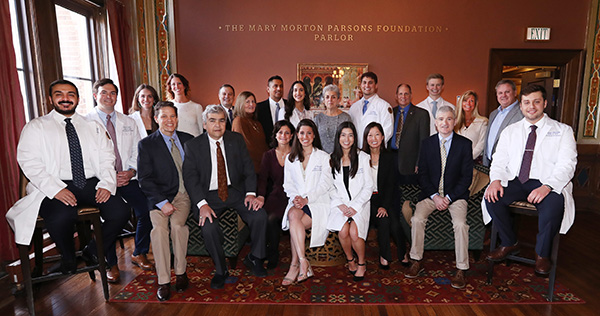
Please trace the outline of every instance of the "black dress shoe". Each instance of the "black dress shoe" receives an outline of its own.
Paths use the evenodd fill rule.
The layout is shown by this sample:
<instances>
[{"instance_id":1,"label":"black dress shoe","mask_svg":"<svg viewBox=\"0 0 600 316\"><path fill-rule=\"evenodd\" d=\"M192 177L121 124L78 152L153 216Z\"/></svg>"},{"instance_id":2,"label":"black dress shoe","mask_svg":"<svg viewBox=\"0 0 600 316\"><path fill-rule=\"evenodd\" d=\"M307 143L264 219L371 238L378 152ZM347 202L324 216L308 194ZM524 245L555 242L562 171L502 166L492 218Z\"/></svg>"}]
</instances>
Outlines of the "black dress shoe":
<instances>
[{"instance_id":1,"label":"black dress shoe","mask_svg":"<svg viewBox=\"0 0 600 316\"><path fill-rule=\"evenodd\" d=\"M89 246L85 246L83 250L82 251L82 258L86 263L87 266L98 265L98 259L97 254L92 251L91 250Z\"/></svg>"},{"instance_id":2,"label":"black dress shoe","mask_svg":"<svg viewBox=\"0 0 600 316\"><path fill-rule=\"evenodd\" d=\"M77 270L77 264L75 263L76 262L63 260L61 263L61 265L60 269L63 275L71 275L76 274Z\"/></svg>"},{"instance_id":3,"label":"black dress shoe","mask_svg":"<svg viewBox=\"0 0 600 316\"><path fill-rule=\"evenodd\" d=\"M213 289L223 289L225 284L226 279L229 277L229 274L227 270L223 275L220 274L215 274L211 281L210 286Z\"/></svg>"},{"instance_id":4,"label":"black dress shoe","mask_svg":"<svg viewBox=\"0 0 600 316\"><path fill-rule=\"evenodd\" d=\"M262 260L256 259L251 259L249 254L244 259L243 261L247 268L251 270L252 274L258 277L265 277L267 276L267 272L265 268L264 269Z\"/></svg>"},{"instance_id":5,"label":"black dress shoe","mask_svg":"<svg viewBox=\"0 0 600 316\"><path fill-rule=\"evenodd\" d=\"M176 275L176 283L175 288L178 293L181 293L185 291L188 287L189 283L188 278L186 273L185 273L181 275Z\"/></svg>"},{"instance_id":6,"label":"black dress shoe","mask_svg":"<svg viewBox=\"0 0 600 316\"><path fill-rule=\"evenodd\" d=\"M158 286L157 295L157 299L158 297L159 301L165 301L169 299L170 297L170 283L166 283L168 284L163 284Z\"/></svg>"}]
</instances>

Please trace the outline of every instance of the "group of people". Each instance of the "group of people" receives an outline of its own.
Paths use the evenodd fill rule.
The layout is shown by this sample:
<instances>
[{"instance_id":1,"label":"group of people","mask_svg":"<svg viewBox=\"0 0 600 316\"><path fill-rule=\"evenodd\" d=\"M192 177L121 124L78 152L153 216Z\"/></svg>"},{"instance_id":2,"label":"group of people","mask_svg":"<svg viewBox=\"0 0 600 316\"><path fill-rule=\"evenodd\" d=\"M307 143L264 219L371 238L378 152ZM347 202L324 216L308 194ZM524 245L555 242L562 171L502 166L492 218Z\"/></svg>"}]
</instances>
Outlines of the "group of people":
<instances>
[{"instance_id":1,"label":"group of people","mask_svg":"<svg viewBox=\"0 0 600 316\"><path fill-rule=\"evenodd\" d=\"M515 83L502 79L495 88L499 106L488 119L478 114L478 95L470 90L461 95L456 106L442 99L444 76L435 73L426 79L427 99L414 106L410 84L398 84L394 107L377 95L378 77L371 71L360 76L361 98L346 112L339 109L340 91L336 85L324 86L322 96L326 109L318 114L310 109L310 97L303 81L294 81L285 100L283 78L274 75L267 81L268 98L258 104L255 94L246 90L235 97L234 87L226 83L218 89L219 104L204 107L190 100L190 82L181 74L172 74L165 85L169 101L160 101L156 89L143 83L136 90L129 117L115 110L118 87L109 79L100 79L92 87L97 108L85 117L75 113L79 98L77 87L67 80L57 80L49 86L50 113L31 121L23 128L16 158L29 182L28 195L17 202L6 214L20 244L29 244L38 213L43 219L62 256L62 273L73 273L77 266L72 233L78 205L97 205L104 220L102 232L110 282L120 280L114 243L133 209L138 220L132 262L144 270L157 269L159 301L169 300L171 289L171 248L176 292L185 291L189 283L186 272L186 255L189 233L186 222L190 214L200 223L203 240L216 268L210 287L222 289L228 276L219 221L224 210L234 209L250 229L251 250L243 262L254 276L263 277L280 262L279 242L283 230L290 230L291 264L281 284L286 286L315 276L305 250L306 230L311 229L309 247L323 246L330 231L336 231L347 260L347 268L355 281L362 281L367 273L365 243L370 225L377 228L380 269L389 269L392 261L391 240L396 244L398 260L405 266L405 278L416 278L424 269L422 262L427 217L434 211L450 211L454 232L457 271L450 284L455 288L464 288L469 267L467 207L474 163L490 166L490 181L483 205L484 219L489 222L488 210L500 232L501 246L487 257L498 262L519 249L507 207L513 200L528 200L540 210L536 272L548 273L552 237L559 231L566 232L575 214L569 185L577 160L572 128L549 118L543 111L547 104L545 89L535 85L523 87L519 103ZM422 191L411 220L410 251L401 225L401 186L418 185ZM94 263L96 248L94 240L82 250L87 263ZM151 241L155 264L147 259Z\"/></svg>"}]
</instances>

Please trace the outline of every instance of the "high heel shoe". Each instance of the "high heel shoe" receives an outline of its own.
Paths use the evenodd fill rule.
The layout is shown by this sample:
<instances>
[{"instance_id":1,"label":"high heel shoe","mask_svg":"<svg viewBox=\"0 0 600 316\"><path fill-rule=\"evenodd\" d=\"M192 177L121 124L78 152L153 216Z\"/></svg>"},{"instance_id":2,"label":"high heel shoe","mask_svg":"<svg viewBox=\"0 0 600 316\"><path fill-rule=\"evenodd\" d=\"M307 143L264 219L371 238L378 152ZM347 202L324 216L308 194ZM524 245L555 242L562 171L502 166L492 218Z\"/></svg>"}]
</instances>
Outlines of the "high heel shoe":
<instances>
[{"instance_id":1,"label":"high heel shoe","mask_svg":"<svg viewBox=\"0 0 600 316\"><path fill-rule=\"evenodd\" d=\"M314 273L311 266L309 261L305 258L299 258L300 261L305 260L308 265L307 271L305 276L303 273L300 273L297 278L297 282L300 283L305 281L309 278L313 277L314 275Z\"/></svg>"},{"instance_id":2,"label":"high heel shoe","mask_svg":"<svg viewBox=\"0 0 600 316\"><path fill-rule=\"evenodd\" d=\"M350 270L350 263L355 261L356 259L356 257L351 258L353 259L345 259L347 260L349 272L353 275L355 274L357 270Z\"/></svg>"},{"instance_id":3,"label":"high heel shoe","mask_svg":"<svg viewBox=\"0 0 600 316\"><path fill-rule=\"evenodd\" d=\"M385 258L381 257L380 258L379 266L381 270L389 270L390 268L390 264ZM382 263L382 261L384 261L388 263L386 264Z\"/></svg>"},{"instance_id":4,"label":"high heel shoe","mask_svg":"<svg viewBox=\"0 0 600 316\"><path fill-rule=\"evenodd\" d=\"M298 269L298 271L294 277L292 278L288 278L287 276L290 272L289 270L288 272L284 278L283 277L282 284L284 286L288 286L293 284L296 280L297 274L299 273L300 267L299 263L297 264L291 264L290 266L290 270L294 267Z\"/></svg>"},{"instance_id":5,"label":"high heel shoe","mask_svg":"<svg viewBox=\"0 0 600 316\"><path fill-rule=\"evenodd\" d=\"M364 280L364 273L363 276L360 276L354 275L353 279L356 283L357 282ZM366 262L364 263L357 263L358 266L366 266ZM365 273L366 275L366 271L365 269Z\"/></svg>"}]
</instances>

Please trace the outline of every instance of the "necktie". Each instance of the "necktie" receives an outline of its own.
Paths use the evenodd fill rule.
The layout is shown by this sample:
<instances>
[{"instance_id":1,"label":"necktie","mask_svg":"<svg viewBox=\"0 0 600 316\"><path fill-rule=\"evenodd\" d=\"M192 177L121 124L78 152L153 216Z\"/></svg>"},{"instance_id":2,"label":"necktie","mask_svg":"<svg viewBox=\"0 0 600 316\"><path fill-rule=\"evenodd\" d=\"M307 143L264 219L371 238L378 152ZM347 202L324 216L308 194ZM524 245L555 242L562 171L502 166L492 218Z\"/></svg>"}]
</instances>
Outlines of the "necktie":
<instances>
[{"instance_id":1,"label":"necktie","mask_svg":"<svg viewBox=\"0 0 600 316\"><path fill-rule=\"evenodd\" d=\"M400 110L400 114L396 128L395 141L395 146L398 150L399 148L400 139L401 135L403 126L403 123L404 109Z\"/></svg>"},{"instance_id":2,"label":"necktie","mask_svg":"<svg viewBox=\"0 0 600 316\"><path fill-rule=\"evenodd\" d=\"M279 120L279 116L280 108L278 101L276 104L276 108L274 122L277 122Z\"/></svg>"},{"instance_id":3,"label":"necktie","mask_svg":"<svg viewBox=\"0 0 600 316\"><path fill-rule=\"evenodd\" d=\"M435 118L435 117L437 110L437 101L432 101L433 106L432 109L432 114L434 118Z\"/></svg>"},{"instance_id":4,"label":"necktie","mask_svg":"<svg viewBox=\"0 0 600 316\"><path fill-rule=\"evenodd\" d=\"M107 114L107 130L112 140L114 148L115 155L116 157L115 168L117 172L122 171L122 161L118 150L116 134L114 126L111 120L111 116Z\"/></svg>"},{"instance_id":5,"label":"necktie","mask_svg":"<svg viewBox=\"0 0 600 316\"><path fill-rule=\"evenodd\" d=\"M226 201L228 197L227 184L227 178L224 157L219 142L216 142L217 150L217 165L218 187L218 196L222 201Z\"/></svg>"},{"instance_id":6,"label":"necktie","mask_svg":"<svg viewBox=\"0 0 600 316\"><path fill-rule=\"evenodd\" d=\"M439 189L438 191L440 196L444 197L444 176L447 158L447 153L446 149L445 144L448 141L444 138L441 142L440 150L441 154L441 173L439 185Z\"/></svg>"},{"instance_id":7,"label":"necktie","mask_svg":"<svg viewBox=\"0 0 600 316\"><path fill-rule=\"evenodd\" d=\"M233 113L231 108L229 108L228 110L229 120L231 124L233 121Z\"/></svg>"},{"instance_id":8,"label":"necktie","mask_svg":"<svg viewBox=\"0 0 600 316\"><path fill-rule=\"evenodd\" d=\"M71 122L71 118L65 118L66 126L66 131L68 142L70 155L71 167L73 182L76 187L81 189L85 186L86 182L86 178L84 168L81 148L78 136L76 130Z\"/></svg>"},{"instance_id":9,"label":"necktie","mask_svg":"<svg viewBox=\"0 0 600 316\"><path fill-rule=\"evenodd\" d=\"M179 192L185 192L185 188L183 180L182 171L182 164L183 162L182 157L180 151L173 138L170 138L171 148L171 155L176 166L177 172L178 172L179 184Z\"/></svg>"},{"instance_id":10,"label":"necktie","mask_svg":"<svg viewBox=\"0 0 600 316\"><path fill-rule=\"evenodd\" d=\"M363 107L362 112L364 115L367 110L369 101L368 100L364 100L364 104Z\"/></svg>"},{"instance_id":11,"label":"necktie","mask_svg":"<svg viewBox=\"0 0 600 316\"><path fill-rule=\"evenodd\" d=\"M537 126L531 124L531 130L528 137L526 144L525 150L518 178L521 183L526 183L529 179L529 175L531 167L534 149L537 136L536 137L536 132Z\"/></svg>"}]
</instances>

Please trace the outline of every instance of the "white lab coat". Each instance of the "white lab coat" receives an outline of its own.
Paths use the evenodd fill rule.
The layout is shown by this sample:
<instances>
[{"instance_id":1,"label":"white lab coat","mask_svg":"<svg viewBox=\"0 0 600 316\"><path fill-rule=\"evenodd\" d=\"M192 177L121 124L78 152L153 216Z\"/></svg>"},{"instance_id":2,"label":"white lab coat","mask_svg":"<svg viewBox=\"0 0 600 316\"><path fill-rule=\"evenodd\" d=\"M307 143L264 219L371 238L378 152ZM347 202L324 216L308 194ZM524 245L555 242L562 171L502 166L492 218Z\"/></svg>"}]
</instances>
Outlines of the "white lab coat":
<instances>
[{"instance_id":1,"label":"white lab coat","mask_svg":"<svg viewBox=\"0 0 600 316\"><path fill-rule=\"evenodd\" d=\"M393 130L393 110L389 103L382 99L376 94L368 100L367 110L363 115L364 97L353 104L348 112L349 113L356 128L358 137L357 138L359 148L362 148L363 133L367 125L372 122L376 122L382 125L385 135L385 143L388 143L389 139L391 139Z\"/></svg>"},{"instance_id":2,"label":"white lab coat","mask_svg":"<svg viewBox=\"0 0 600 316\"><path fill-rule=\"evenodd\" d=\"M131 169L137 170L138 144L141 138L136 122L131 118L119 112L115 111L116 119L115 130L117 141L117 145L121 159L124 171ZM87 114L87 119L96 121L102 125L105 126L102 120L96 110L94 110Z\"/></svg>"},{"instance_id":3,"label":"white lab coat","mask_svg":"<svg viewBox=\"0 0 600 316\"><path fill-rule=\"evenodd\" d=\"M536 175L531 174L532 178L537 179L542 183L550 185L556 193L563 194L565 211L559 233L565 234L573 224L575 215L575 207L572 192L573 186L571 182L575 171L577 160L576 143L572 128L567 125L551 119L545 113L539 128L536 132L537 136L532 163L540 174ZM490 170L490 182L500 180L503 187L507 186L509 181L518 176L528 136L528 128L531 124L522 118L522 120L506 127L502 132L493 155ZM492 220L487 210L484 199L482 205L483 219L486 224Z\"/></svg>"},{"instance_id":4,"label":"white lab coat","mask_svg":"<svg viewBox=\"0 0 600 316\"><path fill-rule=\"evenodd\" d=\"M136 123L138 132L140 136L140 139L147 137L148 135L147 131L142 118L141 117L141 111L137 111L132 114L128 116L133 119Z\"/></svg>"},{"instance_id":5,"label":"white lab coat","mask_svg":"<svg viewBox=\"0 0 600 316\"><path fill-rule=\"evenodd\" d=\"M426 99L416 105L416 106L424 109L428 111L430 118L430 135L433 135L437 133L437 131L435 125L435 118L432 113L433 108L433 104L430 102L434 100L428 96ZM437 101L437 109L438 109L443 106L450 106L453 110L456 106L440 97Z\"/></svg>"},{"instance_id":6,"label":"white lab coat","mask_svg":"<svg viewBox=\"0 0 600 316\"><path fill-rule=\"evenodd\" d=\"M30 181L27 186L27 195L19 200L8 210L6 217L15 234L16 244L30 245L41 203L45 197L52 198L67 185L59 177L60 166L62 154L55 145L55 139L61 137L67 138L64 125L58 124L54 116L60 115L53 110L47 115L35 119L26 124L22 131L17 149L17 159L24 174ZM99 180L96 189L103 188L108 190L113 196L116 192L116 174L114 170L115 157L113 147L104 128L96 122L90 121L78 114L72 115L72 121L76 128L83 152L88 154L85 159L86 167L93 170L95 174L86 174L87 178L96 176Z\"/></svg>"},{"instance_id":7,"label":"white lab coat","mask_svg":"<svg viewBox=\"0 0 600 316\"><path fill-rule=\"evenodd\" d=\"M343 214L337 206L343 204L356 210L357 214L352 217L357 226L359 238L366 240L369 225L370 213L370 199L373 192L373 179L370 170L370 156L363 152L359 152L359 164L357 172L354 177L349 177L349 188L351 200L349 196L344 183L342 170L336 173L333 179L333 187L330 194L331 200L331 208L327 228L334 231L340 231L343 226L349 218Z\"/></svg>"},{"instance_id":8,"label":"white lab coat","mask_svg":"<svg viewBox=\"0 0 600 316\"><path fill-rule=\"evenodd\" d=\"M293 205L293 199L297 196L308 197L308 205L312 214L312 230L310 243L310 247L316 247L323 246L328 235L327 225L330 209L330 193L332 182L332 178L331 169L329 163L329 154L314 147L305 170L305 177L303 177L303 170L302 163L297 159L293 162L289 162L288 155L285 159L284 172L284 190L289 199L282 221L282 230L289 230L289 221L287 215L290 209Z\"/></svg>"}]
</instances>

